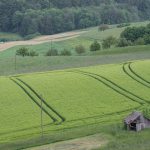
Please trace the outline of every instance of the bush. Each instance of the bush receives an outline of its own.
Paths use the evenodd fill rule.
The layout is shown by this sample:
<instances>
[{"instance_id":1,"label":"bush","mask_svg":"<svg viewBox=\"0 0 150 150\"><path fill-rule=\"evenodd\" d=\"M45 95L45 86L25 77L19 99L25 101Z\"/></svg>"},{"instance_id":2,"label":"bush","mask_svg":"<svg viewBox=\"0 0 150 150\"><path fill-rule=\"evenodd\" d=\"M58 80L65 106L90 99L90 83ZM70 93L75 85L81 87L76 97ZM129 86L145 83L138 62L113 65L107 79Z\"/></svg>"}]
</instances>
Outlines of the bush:
<instances>
[{"instance_id":1,"label":"bush","mask_svg":"<svg viewBox=\"0 0 150 150\"><path fill-rule=\"evenodd\" d=\"M5 38L0 38L0 42L8 42L9 40Z\"/></svg>"},{"instance_id":2,"label":"bush","mask_svg":"<svg viewBox=\"0 0 150 150\"><path fill-rule=\"evenodd\" d=\"M24 47L21 48L16 51L16 55L23 56L23 57L28 56L29 56L29 52L28 48Z\"/></svg>"},{"instance_id":3,"label":"bush","mask_svg":"<svg viewBox=\"0 0 150 150\"><path fill-rule=\"evenodd\" d=\"M120 38L117 43L117 47L124 47L133 45L131 41L128 41L124 38Z\"/></svg>"},{"instance_id":4,"label":"bush","mask_svg":"<svg viewBox=\"0 0 150 150\"><path fill-rule=\"evenodd\" d=\"M62 52L61 50L61 55L64 56L71 56L71 51L70 51L66 49L65 48Z\"/></svg>"},{"instance_id":5,"label":"bush","mask_svg":"<svg viewBox=\"0 0 150 150\"><path fill-rule=\"evenodd\" d=\"M83 45L80 45L76 46L75 50L77 54L80 54L85 53L85 47Z\"/></svg>"},{"instance_id":6,"label":"bush","mask_svg":"<svg viewBox=\"0 0 150 150\"><path fill-rule=\"evenodd\" d=\"M104 39L102 43L103 49L106 49L111 47L111 45L115 45L116 43L116 38L112 37L114 36L109 36L108 38Z\"/></svg>"},{"instance_id":7,"label":"bush","mask_svg":"<svg viewBox=\"0 0 150 150\"><path fill-rule=\"evenodd\" d=\"M129 23L123 23L118 25L117 24L117 28L121 28L126 27L132 25Z\"/></svg>"},{"instance_id":8,"label":"bush","mask_svg":"<svg viewBox=\"0 0 150 150\"><path fill-rule=\"evenodd\" d=\"M105 24L101 24L98 29L100 31L104 31L108 29L109 29L109 25Z\"/></svg>"},{"instance_id":9,"label":"bush","mask_svg":"<svg viewBox=\"0 0 150 150\"><path fill-rule=\"evenodd\" d=\"M39 54L35 51L31 50L29 53L29 56L34 57L35 56L39 56Z\"/></svg>"},{"instance_id":10,"label":"bush","mask_svg":"<svg viewBox=\"0 0 150 150\"><path fill-rule=\"evenodd\" d=\"M47 51L46 56L57 56L58 54L58 50L56 49L51 49Z\"/></svg>"},{"instance_id":11,"label":"bush","mask_svg":"<svg viewBox=\"0 0 150 150\"><path fill-rule=\"evenodd\" d=\"M150 30L150 22L147 26L147 28L149 28Z\"/></svg>"},{"instance_id":12,"label":"bush","mask_svg":"<svg viewBox=\"0 0 150 150\"><path fill-rule=\"evenodd\" d=\"M150 34L146 34L144 37L144 40L145 44L150 44Z\"/></svg>"},{"instance_id":13,"label":"bush","mask_svg":"<svg viewBox=\"0 0 150 150\"><path fill-rule=\"evenodd\" d=\"M136 45L144 45L145 43L144 38L139 38L133 43Z\"/></svg>"},{"instance_id":14,"label":"bush","mask_svg":"<svg viewBox=\"0 0 150 150\"><path fill-rule=\"evenodd\" d=\"M101 49L101 45L96 41L95 41L91 44L90 49L90 51L97 51Z\"/></svg>"},{"instance_id":15,"label":"bush","mask_svg":"<svg viewBox=\"0 0 150 150\"><path fill-rule=\"evenodd\" d=\"M147 31L147 29L148 28L144 27L140 26L142 27L129 27L124 30L121 34L121 38L125 38L126 40L134 42L139 38L143 38Z\"/></svg>"}]
</instances>

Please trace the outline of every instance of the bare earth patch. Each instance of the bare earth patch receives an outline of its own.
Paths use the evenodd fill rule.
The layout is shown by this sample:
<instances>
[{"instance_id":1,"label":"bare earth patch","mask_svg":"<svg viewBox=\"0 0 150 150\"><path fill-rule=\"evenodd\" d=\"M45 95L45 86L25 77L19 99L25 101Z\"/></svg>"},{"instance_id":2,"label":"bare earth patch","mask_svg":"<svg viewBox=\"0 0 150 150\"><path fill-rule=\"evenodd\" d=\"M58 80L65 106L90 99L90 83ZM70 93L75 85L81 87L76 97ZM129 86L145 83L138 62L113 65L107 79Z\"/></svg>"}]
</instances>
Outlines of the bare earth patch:
<instances>
[{"instance_id":1,"label":"bare earth patch","mask_svg":"<svg viewBox=\"0 0 150 150\"><path fill-rule=\"evenodd\" d=\"M81 32L69 32L63 33L52 35L41 36L30 40L24 41L15 41L3 43L0 43L0 51L3 51L9 48L20 45L35 45L44 43L49 42L52 40L55 41L61 41L66 40L80 36L80 34L84 33L85 32L87 31L83 31Z\"/></svg>"},{"instance_id":2,"label":"bare earth patch","mask_svg":"<svg viewBox=\"0 0 150 150\"><path fill-rule=\"evenodd\" d=\"M103 138L100 134L98 134L94 135L85 137L72 140L61 142L56 143L42 146L28 149L26 150L91 150L99 148L104 145L107 144L107 140Z\"/></svg>"}]
</instances>

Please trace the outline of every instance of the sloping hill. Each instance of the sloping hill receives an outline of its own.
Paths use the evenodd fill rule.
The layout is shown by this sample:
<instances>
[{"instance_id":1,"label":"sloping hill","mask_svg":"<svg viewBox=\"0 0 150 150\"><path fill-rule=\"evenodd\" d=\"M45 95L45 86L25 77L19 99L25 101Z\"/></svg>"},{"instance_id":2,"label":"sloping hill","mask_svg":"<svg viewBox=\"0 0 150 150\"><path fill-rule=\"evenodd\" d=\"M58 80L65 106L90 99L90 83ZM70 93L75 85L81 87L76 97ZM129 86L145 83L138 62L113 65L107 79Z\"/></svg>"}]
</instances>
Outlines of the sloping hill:
<instances>
[{"instance_id":1,"label":"sloping hill","mask_svg":"<svg viewBox=\"0 0 150 150\"><path fill-rule=\"evenodd\" d=\"M2 122L0 128L0 137L1 143L26 138L32 138L40 135L41 133L40 122L41 100L42 102L44 134L57 133L67 129L80 128L84 126L99 124L100 126L107 125L117 122L121 123L126 114L136 109L142 109L143 106L150 106L150 97L149 76L150 72L149 68L150 62L148 59L147 61L140 61L132 62L131 66L133 71L137 72L137 74L145 80L137 77L126 65L131 63L107 65L83 68L41 73L26 74L8 77L0 77L0 93L1 97L0 101L1 105L0 108ZM147 84L145 85L146 80Z\"/></svg>"}]
</instances>

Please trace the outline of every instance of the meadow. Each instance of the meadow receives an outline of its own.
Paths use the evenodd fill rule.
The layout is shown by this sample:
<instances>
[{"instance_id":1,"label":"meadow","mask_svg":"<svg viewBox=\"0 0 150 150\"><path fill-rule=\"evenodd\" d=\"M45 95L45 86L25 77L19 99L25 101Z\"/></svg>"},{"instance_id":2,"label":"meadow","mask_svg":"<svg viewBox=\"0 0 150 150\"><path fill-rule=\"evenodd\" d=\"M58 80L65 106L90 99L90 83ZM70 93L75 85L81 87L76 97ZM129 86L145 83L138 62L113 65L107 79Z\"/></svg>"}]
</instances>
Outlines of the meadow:
<instances>
[{"instance_id":1,"label":"meadow","mask_svg":"<svg viewBox=\"0 0 150 150\"><path fill-rule=\"evenodd\" d=\"M88 134L93 134L98 130L101 132L105 132L103 126L109 126L112 124L121 124L125 116L134 110L141 110L150 104L149 79L150 70L148 69L150 64L149 59L144 61L137 61L125 63L104 65L82 68L71 69L47 72L23 74L5 77L0 77L0 82L1 108L0 110L2 122L0 128L0 148L7 149L9 148L9 144L16 143L10 148L16 147L14 149L43 144L46 142L55 142L66 138L74 138L71 136L77 137L81 135L84 136ZM47 140L38 143L33 140L41 136L41 119L40 115L42 108L43 118L43 130L44 136ZM26 140L29 142L25 143L17 144L18 140L21 141ZM66 133L68 132L74 132L73 135ZM83 128L87 129L86 131L82 130ZM42 107L41 106L42 101Z\"/></svg>"},{"instance_id":2,"label":"meadow","mask_svg":"<svg viewBox=\"0 0 150 150\"><path fill-rule=\"evenodd\" d=\"M63 50L63 49L67 49L72 52L72 55L77 55L75 51L75 47L79 45L83 45L85 47L86 51L87 52L83 55L89 55L90 47L94 40L96 40L100 43L106 38L110 36L112 36L116 38L118 38L120 37L120 33L127 27L117 28L117 25L110 25L110 29L103 31L99 31L97 27L88 28L83 30L78 30L79 32L82 31L87 31L84 33L80 34L80 36L74 38L61 41L52 41L52 48L57 49L59 52ZM37 52L41 55L45 55L47 51L51 48L51 42L49 42L45 43L36 45L31 45L29 46L23 45L31 50L35 50ZM8 57L16 55L15 54L16 50L23 46L15 46L3 52L1 52L1 55ZM130 27L131 26L145 26L150 22L148 21L144 21L146 22L141 22L131 23ZM109 51L112 51L115 49L112 46L112 50ZM102 54L103 52L103 50L102 49ZM108 51L106 50L104 50L104 51ZM117 50L120 51L122 50ZM4 56L3 58L5 58Z\"/></svg>"},{"instance_id":3,"label":"meadow","mask_svg":"<svg viewBox=\"0 0 150 150\"><path fill-rule=\"evenodd\" d=\"M4 32L0 32L0 41L4 41L2 40L7 41L18 41L23 39L20 35L13 33Z\"/></svg>"},{"instance_id":4,"label":"meadow","mask_svg":"<svg viewBox=\"0 0 150 150\"><path fill-rule=\"evenodd\" d=\"M98 31L98 27L94 27L85 29L83 30L88 32L83 33L79 36L78 37L66 40L54 42L52 42L52 47L58 49L59 52L63 50L65 48L71 51L72 52L72 56L54 56L48 57L45 56L46 52L50 49L51 45L51 42L38 45L24 46L39 53L39 57L24 57L16 56L16 59L15 56L16 50L23 46L19 46L13 47L4 51L0 52L0 75L10 75L22 73L26 73L46 71L62 69L89 66L101 64L120 63L126 61L142 59L149 59L150 57L150 45L141 45L124 47L122 48L112 47L109 49L101 49L100 51L92 52L89 51L90 44L96 39L97 40L101 43L103 39L104 39L109 36L113 36L117 38L119 37L121 32L125 29L125 27L121 28L117 28L116 25L111 25L109 30L104 31L102 32ZM85 53L81 55L77 55L75 51L75 47L81 44L86 48L86 52ZM143 22L131 23L131 26L138 26L147 25L150 21L147 21ZM16 66L15 68L15 64L16 62ZM9 35L9 33L6 34Z\"/></svg>"}]
</instances>

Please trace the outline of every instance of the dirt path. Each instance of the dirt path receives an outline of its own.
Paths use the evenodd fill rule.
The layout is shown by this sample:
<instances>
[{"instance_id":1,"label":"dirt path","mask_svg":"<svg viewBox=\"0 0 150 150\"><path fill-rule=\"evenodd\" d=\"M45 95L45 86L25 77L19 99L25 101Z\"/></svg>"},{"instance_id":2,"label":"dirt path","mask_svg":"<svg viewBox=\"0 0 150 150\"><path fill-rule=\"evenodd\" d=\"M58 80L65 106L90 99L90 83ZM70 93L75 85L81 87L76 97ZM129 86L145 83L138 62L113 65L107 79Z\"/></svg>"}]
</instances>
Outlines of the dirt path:
<instances>
[{"instance_id":1,"label":"dirt path","mask_svg":"<svg viewBox=\"0 0 150 150\"><path fill-rule=\"evenodd\" d=\"M9 48L20 45L35 45L44 43L49 42L52 40L53 41L61 41L73 38L80 36L80 34L84 33L85 32L87 31L83 31L81 32L69 32L63 33L52 35L41 36L30 40L24 41L15 41L3 43L0 43L0 51L3 51Z\"/></svg>"},{"instance_id":2,"label":"dirt path","mask_svg":"<svg viewBox=\"0 0 150 150\"><path fill-rule=\"evenodd\" d=\"M59 142L54 144L46 145L34 148L26 149L27 150L91 150L99 148L107 143L106 139L105 139L99 134L95 135L94 135L86 137L73 140L66 141L62 142Z\"/></svg>"}]
</instances>

